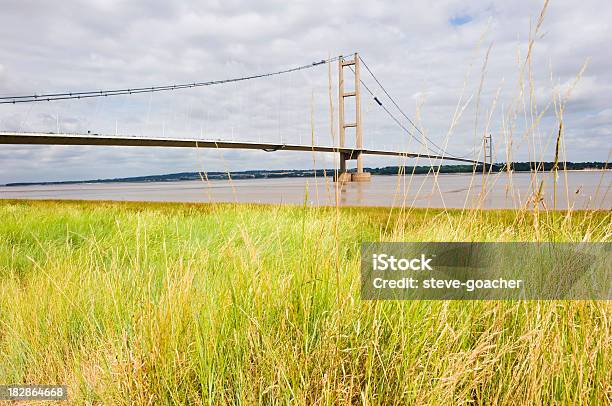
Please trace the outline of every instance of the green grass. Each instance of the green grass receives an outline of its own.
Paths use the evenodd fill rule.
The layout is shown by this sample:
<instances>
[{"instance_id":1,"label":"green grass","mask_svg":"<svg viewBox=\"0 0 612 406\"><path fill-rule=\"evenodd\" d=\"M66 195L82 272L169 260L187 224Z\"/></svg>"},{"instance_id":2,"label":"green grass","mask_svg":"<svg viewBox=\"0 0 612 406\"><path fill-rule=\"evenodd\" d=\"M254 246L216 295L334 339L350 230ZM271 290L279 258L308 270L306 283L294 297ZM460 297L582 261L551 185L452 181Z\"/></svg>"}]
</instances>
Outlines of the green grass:
<instances>
[{"instance_id":1,"label":"green grass","mask_svg":"<svg viewBox=\"0 0 612 406\"><path fill-rule=\"evenodd\" d=\"M312 208L281 206L2 201L0 205L0 383L67 383L71 403L138 404L201 403L205 404L262 403L334 404L339 403L428 404L610 404L612 400L612 303L603 301L453 302L442 301L366 302L359 299L359 242L364 241L611 241L611 212L533 213L521 211L464 211Z\"/></svg>"}]
</instances>

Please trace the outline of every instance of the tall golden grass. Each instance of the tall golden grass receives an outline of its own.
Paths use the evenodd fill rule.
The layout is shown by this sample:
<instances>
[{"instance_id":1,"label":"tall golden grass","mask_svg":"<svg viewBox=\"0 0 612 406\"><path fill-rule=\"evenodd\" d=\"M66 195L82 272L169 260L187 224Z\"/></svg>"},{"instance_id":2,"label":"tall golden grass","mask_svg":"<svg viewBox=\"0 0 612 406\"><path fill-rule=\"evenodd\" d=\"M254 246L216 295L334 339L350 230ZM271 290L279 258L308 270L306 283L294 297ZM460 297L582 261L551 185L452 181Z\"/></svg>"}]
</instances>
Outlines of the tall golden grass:
<instances>
[{"instance_id":1,"label":"tall golden grass","mask_svg":"<svg viewBox=\"0 0 612 406\"><path fill-rule=\"evenodd\" d=\"M70 403L135 404L349 404L609 404L612 400L612 307L610 302L574 301L447 302L443 301L362 302L359 297L359 241L534 241L534 212L481 211L476 222L471 211L412 210L409 214L384 209L316 208L282 206L4 201L0 205L0 380L5 383L67 383ZM541 228L563 241L610 241L612 230L610 212L576 212L542 216L537 221Z\"/></svg>"}]
</instances>

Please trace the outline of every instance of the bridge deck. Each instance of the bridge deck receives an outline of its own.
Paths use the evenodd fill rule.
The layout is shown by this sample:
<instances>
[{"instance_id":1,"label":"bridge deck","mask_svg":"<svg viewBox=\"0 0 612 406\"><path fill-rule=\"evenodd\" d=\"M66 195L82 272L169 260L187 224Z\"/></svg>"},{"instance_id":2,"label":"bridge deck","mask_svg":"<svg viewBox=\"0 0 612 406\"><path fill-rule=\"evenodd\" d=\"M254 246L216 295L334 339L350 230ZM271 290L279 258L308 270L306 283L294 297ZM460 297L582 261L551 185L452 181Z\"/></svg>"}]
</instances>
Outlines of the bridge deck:
<instances>
[{"instance_id":1,"label":"bridge deck","mask_svg":"<svg viewBox=\"0 0 612 406\"><path fill-rule=\"evenodd\" d=\"M427 154L420 154L407 152L365 149L340 148L329 146L314 146L291 144L246 142L232 141L164 138L152 138L102 135L94 134L69 134L14 132L0 132L0 144L39 145L77 145L100 146L126 146L159 147L203 148L224 149L244 149L270 151L291 151L314 152L341 153L346 154L350 159L356 157L359 153L373 155L402 156L412 158L418 157L453 161L466 162L472 164L476 162L467 159Z\"/></svg>"}]
</instances>

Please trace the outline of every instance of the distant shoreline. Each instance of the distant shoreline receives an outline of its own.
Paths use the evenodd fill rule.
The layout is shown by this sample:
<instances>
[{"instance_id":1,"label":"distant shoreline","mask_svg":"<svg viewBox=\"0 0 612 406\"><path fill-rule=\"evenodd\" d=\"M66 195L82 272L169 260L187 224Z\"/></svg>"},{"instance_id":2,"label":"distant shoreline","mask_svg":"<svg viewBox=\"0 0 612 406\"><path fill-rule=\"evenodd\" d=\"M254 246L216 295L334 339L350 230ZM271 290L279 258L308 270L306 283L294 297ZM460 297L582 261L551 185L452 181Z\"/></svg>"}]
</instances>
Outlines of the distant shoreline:
<instances>
[{"instance_id":1,"label":"distant shoreline","mask_svg":"<svg viewBox=\"0 0 612 406\"><path fill-rule=\"evenodd\" d=\"M107 183L141 183L185 181L206 179L211 180L226 180L230 177L234 180L261 179L292 178L304 178L330 176L334 173L335 169L319 169L317 170L254 170L230 172L228 177L228 172L183 172L179 173L118 178L40 182L15 182L2 185L6 187L19 186L52 185L88 184ZM395 166L376 168L364 168L373 175L397 175L401 168L404 174L428 174L431 170L431 166L407 166L403 168ZM611 171L606 162L582 162L578 163L568 162L561 165L560 170L573 171ZM440 174L462 174L474 172L474 167L470 165L441 165ZM511 164L512 170L516 172L529 172L535 164L527 162L517 162ZM551 171L554 164L550 162L538 163L539 172ZM506 165L494 164L493 172L507 171ZM476 167L476 172L482 172L482 166Z\"/></svg>"}]
</instances>

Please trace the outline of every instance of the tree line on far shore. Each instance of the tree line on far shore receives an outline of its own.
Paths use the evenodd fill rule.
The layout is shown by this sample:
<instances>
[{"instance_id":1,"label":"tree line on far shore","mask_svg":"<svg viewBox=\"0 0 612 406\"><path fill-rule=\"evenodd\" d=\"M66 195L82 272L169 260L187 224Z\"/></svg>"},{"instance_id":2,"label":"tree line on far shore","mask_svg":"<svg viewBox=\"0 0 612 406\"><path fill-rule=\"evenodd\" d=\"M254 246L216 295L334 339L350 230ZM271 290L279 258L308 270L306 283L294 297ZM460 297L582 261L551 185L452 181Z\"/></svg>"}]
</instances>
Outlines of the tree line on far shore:
<instances>
[{"instance_id":1,"label":"tree line on far shore","mask_svg":"<svg viewBox=\"0 0 612 406\"><path fill-rule=\"evenodd\" d=\"M169 174L107 179L61 181L49 182L22 182L5 184L9 186L45 185L64 184L126 182L156 182L202 180L224 180L229 178L236 179L288 178L303 177L318 177L331 176L335 173L335 169L301 170L254 170L230 172L186 172ZM438 170L438 165L432 166L391 166L376 168L364 168L373 175L396 175L400 172L406 174L425 174ZM554 167L554 162L514 162L510 164L510 169L517 172L528 172L533 170L544 171L551 171ZM595 170L608 169L608 164L604 162L564 162L558 164L558 170ZM464 164L460 165L440 165L439 173L481 173L483 169L482 165L475 165ZM508 170L507 164L497 163L490 168L487 164L485 170L495 172ZM350 168L349 173L355 170Z\"/></svg>"}]
</instances>

